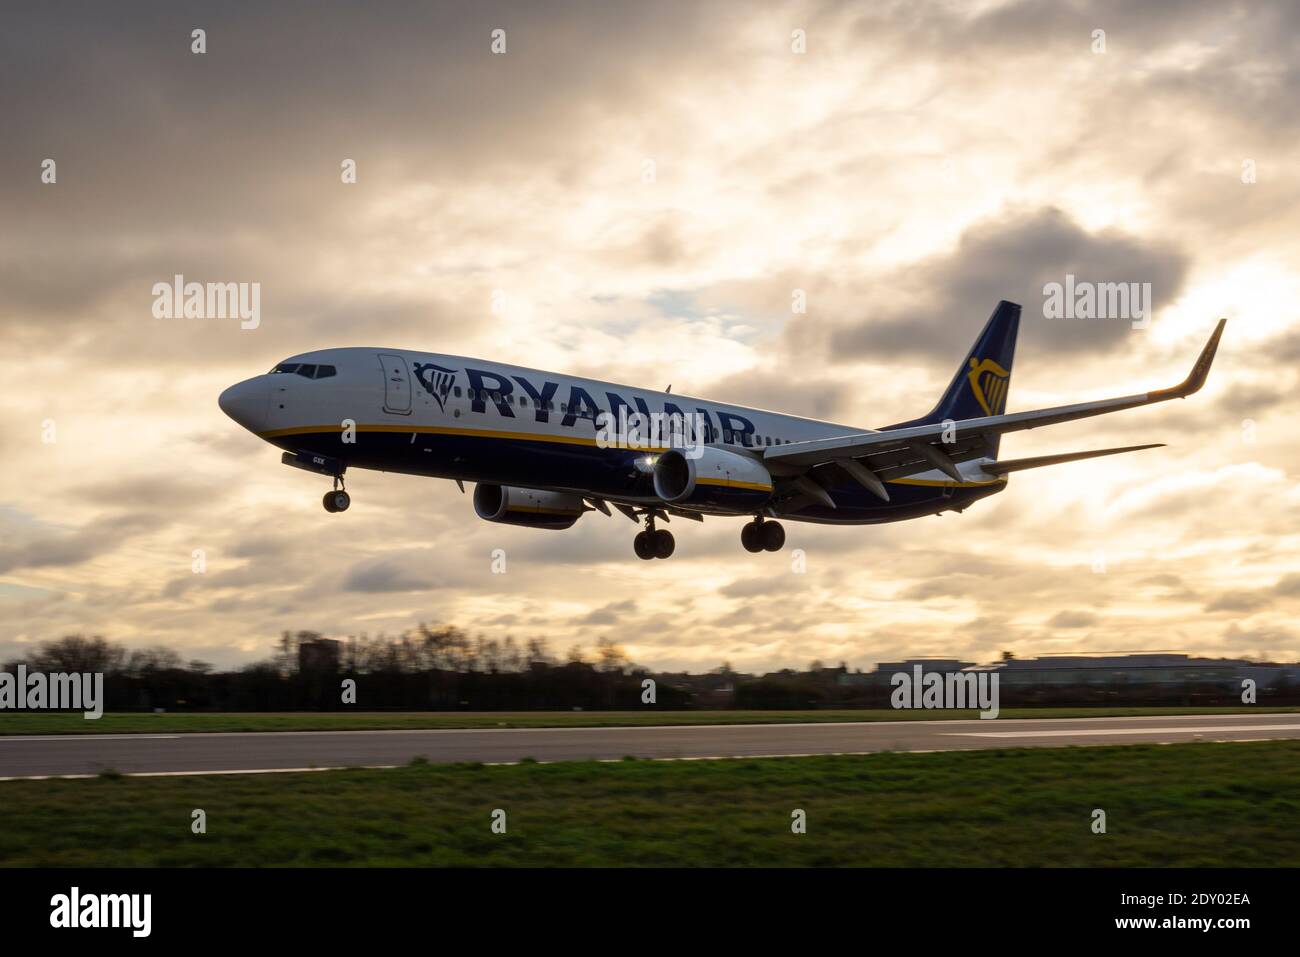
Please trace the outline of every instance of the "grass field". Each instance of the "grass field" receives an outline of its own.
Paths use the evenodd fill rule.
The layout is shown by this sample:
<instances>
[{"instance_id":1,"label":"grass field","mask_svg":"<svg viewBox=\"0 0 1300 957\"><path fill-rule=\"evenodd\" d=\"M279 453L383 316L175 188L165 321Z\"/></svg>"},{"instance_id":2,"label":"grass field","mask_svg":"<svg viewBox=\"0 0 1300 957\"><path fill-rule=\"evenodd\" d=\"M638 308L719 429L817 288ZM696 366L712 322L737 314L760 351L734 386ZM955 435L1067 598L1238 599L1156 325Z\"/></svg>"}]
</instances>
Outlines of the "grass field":
<instances>
[{"instance_id":1,"label":"grass field","mask_svg":"<svg viewBox=\"0 0 1300 957\"><path fill-rule=\"evenodd\" d=\"M21 781L0 783L0 866L228 866L232 865L587 866L827 865L878 866L1291 866L1300 856L1300 741L1278 741L795 758L498 765L415 765L393 770L353 770L271 775ZM507 833L492 834L489 816L498 808L506 811ZM207 814L207 834L190 833L194 808ZM791 833L791 812L806 811L807 834ZM1095 807L1107 814L1107 834L1090 831Z\"/></svg>"},{"instance_id":2,"label":"grass field","mask_svg":"<svg viewBox=\"0 0 1300 957\"><path fill-rule=\"evenodd\" d=\"M0 735L63 734L347 730L629 726L923 720L977 718L975 710L878 710L756 711L496 712L227 713L109 713L96 720L86 720L80 713L0 713ZM1192 714L1287 713L1300 711L1297 707L1244 706L1232 708L1042 708L1002 709L1001 718L1046 718Z\"/></svg>"}]
</instances>

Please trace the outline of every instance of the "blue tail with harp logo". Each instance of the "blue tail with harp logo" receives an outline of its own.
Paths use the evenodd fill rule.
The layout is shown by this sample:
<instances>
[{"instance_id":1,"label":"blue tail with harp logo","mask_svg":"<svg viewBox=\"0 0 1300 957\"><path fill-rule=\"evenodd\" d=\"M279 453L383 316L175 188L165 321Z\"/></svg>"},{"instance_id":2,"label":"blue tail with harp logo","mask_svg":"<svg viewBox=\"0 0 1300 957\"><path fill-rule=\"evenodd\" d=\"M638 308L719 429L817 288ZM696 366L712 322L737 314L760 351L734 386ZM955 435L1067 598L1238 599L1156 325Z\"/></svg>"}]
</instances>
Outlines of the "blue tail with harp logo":
<instances>
[{"instance_id":1,"label":"blue tail with harp logo","mask_svg":"<svg viewBox=\"0 0 1300 957\"><path fill-rule=\"evenodd\" d=\"M904 424L909 426L998 415L1005 413L1021 310L1020 305L1004 300L999 302L935 408L926 416ZM998 436L989 436L986 455L997 456Z\"/></svg>"}]
</instances>

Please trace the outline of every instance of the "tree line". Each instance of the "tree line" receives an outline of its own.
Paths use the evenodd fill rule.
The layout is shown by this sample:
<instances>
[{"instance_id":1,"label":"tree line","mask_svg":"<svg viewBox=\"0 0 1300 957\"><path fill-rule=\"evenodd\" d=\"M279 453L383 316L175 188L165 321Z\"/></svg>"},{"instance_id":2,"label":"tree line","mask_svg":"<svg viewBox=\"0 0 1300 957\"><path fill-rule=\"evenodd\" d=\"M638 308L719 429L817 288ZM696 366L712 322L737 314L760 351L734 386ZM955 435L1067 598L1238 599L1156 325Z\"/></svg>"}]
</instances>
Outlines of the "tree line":
<instances>
[{"instance_id":1,"label":"tree line","mask_svg":"<svg viewBox=\"0 0 1300 957\"><path fill-rule=\"evenodd\" d=\"M829 668L814 660L805 671L786 669L761 676L738 674L726 664L702 674L656 672L629 661L623 649L611 639L599 638L590 654L578 644L556 656L543 638L521 642L475 637L456 626L421 626L397 636L351 636L332 643L313 631L283 632L268 658L226 671L163 646L130 649L101 637L70 636L40 645L27 658L6 663L2 669L14 673L21 663L30 671L104 674L105 710L285 711L300 710L620 710L708 708L775 710L889 708L892 689L887 675L851 673L845 664ZM1106 684L1001 685L1001 707L1138 705L1211 706L1240 704L1240 681L1150 683L1131 676L1114 678ZM1260 691L1260 703L1300 704L1300 685L1283 683ZM344 695L351 682L351 701Z\"/></svg>"},{"instance_id":2,"label":"tree line","mask_svg":"<svg viewBox=\"0 0 1300 957\"><path fill-rule=\"evenodd\" d=\"M20 664L30 671L104 674L105 710L149 710L278 711L291 710L483 710L683 708L690 703L687 692L655 680L648 701L645 680L654 678L647 669L632 664L618 644L600 638L591 656L575 644L563 657L554 655L545 639L533 639L521 644L508 637L502 640L472 636L456 626L421 626L395 637L357 635L322 645L322 635L311 631L283 632L270 657L225 672L202 660L189 660L165 645L133 650L99 636L74 635L42 644L29 657L5 663L3 670L15 673ZM345 682L351 682L351 700L345 699ZM317 653L309 658L302 654L304 648Z\"/></svg>"}]
</instances>

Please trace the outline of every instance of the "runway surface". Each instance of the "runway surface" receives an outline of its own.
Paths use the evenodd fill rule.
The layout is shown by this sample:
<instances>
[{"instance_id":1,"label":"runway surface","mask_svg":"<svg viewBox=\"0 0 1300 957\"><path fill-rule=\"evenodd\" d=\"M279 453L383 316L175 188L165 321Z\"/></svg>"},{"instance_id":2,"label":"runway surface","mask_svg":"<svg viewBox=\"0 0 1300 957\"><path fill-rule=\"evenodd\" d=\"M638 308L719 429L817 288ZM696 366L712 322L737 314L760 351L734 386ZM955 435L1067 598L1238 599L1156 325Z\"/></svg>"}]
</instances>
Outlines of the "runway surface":
<instances>
[{"instance_id":1,"label":"runway surface","mask_svg":"<svg viewBox=\"0 0 1300 957\"><path fill-rule=\"evenodd\" d=\"M1300 714L1256 714L1063 719L1005 719L651 727L82 735L0 736L0 778L94 775L108 769L127 774L257 773L403 765L419 755L432 762L512 763L528 757L541 761L637 758L683 759L984 749L1018 747L1259 740L1300 737Z\"/></svg>"}]
</instances>

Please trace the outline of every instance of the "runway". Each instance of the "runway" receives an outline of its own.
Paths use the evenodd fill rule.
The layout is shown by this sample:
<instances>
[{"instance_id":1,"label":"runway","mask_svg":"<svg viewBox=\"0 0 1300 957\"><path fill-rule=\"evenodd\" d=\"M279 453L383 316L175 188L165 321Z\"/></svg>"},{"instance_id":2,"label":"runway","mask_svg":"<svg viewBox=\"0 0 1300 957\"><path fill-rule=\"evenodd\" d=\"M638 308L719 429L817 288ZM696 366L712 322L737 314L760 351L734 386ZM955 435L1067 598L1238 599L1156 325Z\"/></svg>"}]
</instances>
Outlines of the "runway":
<instances>
[{"instance_id":1,"label":"runway","mask_svg":"<svg viewBox=\"0 0 1300 957\"><path fill-rule=\"evenodd\" d=\"M627 757L666 759L861 754L882 751L927 751L1206 741L1242 741L1300 737L1300 714L1252 714L1113 718L957 720L600 728L572 728L0 736L0 780L38 777L95 775L109 769L125 774L164 775L305 771L349 767L393 767L421 756L431 762L510 763L530 757L539 761L616 760Z\"/></svg>"}]
</instances>

